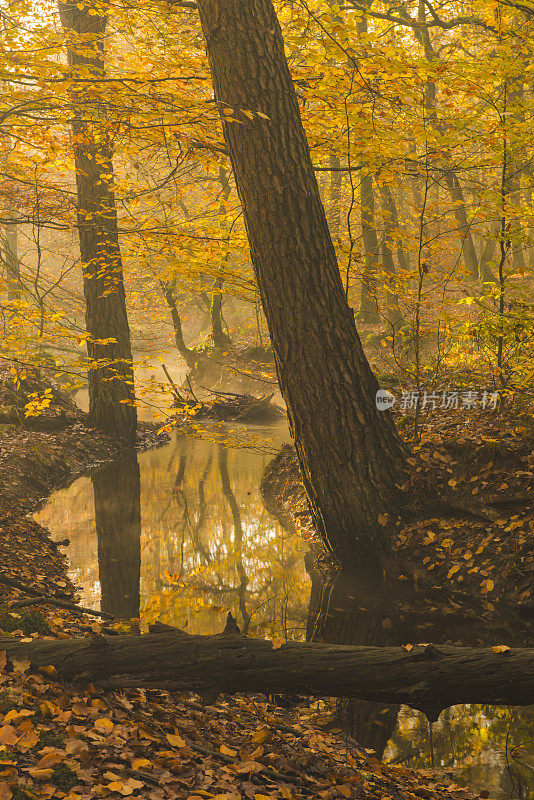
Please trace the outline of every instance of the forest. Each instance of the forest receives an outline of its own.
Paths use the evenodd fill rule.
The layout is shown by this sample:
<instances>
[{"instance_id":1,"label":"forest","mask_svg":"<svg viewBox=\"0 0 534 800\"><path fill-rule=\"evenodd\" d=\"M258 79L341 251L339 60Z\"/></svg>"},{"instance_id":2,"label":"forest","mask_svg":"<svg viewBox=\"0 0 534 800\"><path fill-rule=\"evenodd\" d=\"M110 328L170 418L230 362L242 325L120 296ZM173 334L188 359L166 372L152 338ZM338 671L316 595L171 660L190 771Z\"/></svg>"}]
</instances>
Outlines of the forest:
<instances>
[{"instance_id":1,"label":"forest","mask_svg":"<svg viewBox=\"0 0 534 800\"><path fill-rule=\"evenodd\" d=\"M0 800L139 798L199 800L534 800L534 2L528 0L92 0L0 0Z\"/></svg>"}]
</instances>

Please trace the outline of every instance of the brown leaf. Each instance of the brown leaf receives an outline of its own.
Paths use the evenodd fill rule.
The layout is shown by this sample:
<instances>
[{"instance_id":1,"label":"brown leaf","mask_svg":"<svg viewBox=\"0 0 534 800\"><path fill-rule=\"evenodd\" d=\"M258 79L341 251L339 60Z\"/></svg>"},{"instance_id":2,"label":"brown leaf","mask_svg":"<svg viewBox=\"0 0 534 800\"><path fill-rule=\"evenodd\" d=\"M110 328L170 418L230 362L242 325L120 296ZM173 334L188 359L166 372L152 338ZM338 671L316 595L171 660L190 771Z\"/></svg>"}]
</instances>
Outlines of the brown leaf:
<instances>
[{"instance_id":1,"label":"brown leaf","mask_svg":"<svg viewBox=\"0 0 534 800\"><path fill-rule=\"evenodd\" d=\"M27 771L31 777L36 780L47 780L53 777L54 771L53 769L45 769L31 768Z\"/></svg>"},{"instance_id":2,"label":"brown leaf","mask_svg":"<svg viewBox=\"0 0 534 800\"><path fill-rule=\"evenodd\" d=\"M263 769L263 765L257 762L253 761L246 761L236 765L235 770L238 774L257 773Z\"/></svg>"},{"instance_id":3,"label":"brown leaf","mask_svg":"<svg viewBox=\"0 0 534 800\"><path fill-rule=\"evenodd\" d=\"M0 783L0 800L11 800L13 794L7 782L2 780Z\"/></svg>"},{"instance_id":4,"label":"brown leaf","mask_svg":"<svg viewBox=\"0 0 534 800\"><path fill-rule=\"evenodd\" d=\"M252 742L258 744L262 744L268 741L272 736L272 731L268 728L263 728L258 730L253 734L251 738Z\"/></svg>"},{"instance_id":5,"label":"brown leaf","mask_svg":"<svg viewBox=\"0 0 534 800\"><path fill-rule=\"evenodd\" d=\"M506 645L497 645L492 647L492 651L497 654L502 654L510 652L510 647Z\"/></svg>"},{"instance_id":6,"label":"brown leaf","mask_svg":"<svg viewBox=\"0 0 534 800\"><path fill-rule=\"evenodd\" d=\"M166 737L169 743L174 747L181 748L186 746L186 743L183 738L176 734L167 734Z\"/></svg>"},{"instance_id":7,"label":"brown leaf","mask_svg":"<svg viewBox=\"0 0 534 800\"><path fill-rule=\"evenodd\" d=\"M19 737L16 732L14 727L10 725L5 725L0 728L0 744L7 745L13 745L17 742Z\"/></svg>"},{"instance_id":8,"label":"brown leaf","mask_svg":"<svg viewBox=\"0 0 534 800\"><path fill-rule=\"evenodd\" d=\"M114 724L110 719L106 718L97 718L94 723L94 728L100 733L105 735L109 735L113 732L114 728Z\"/></svg>"}]
</instances>

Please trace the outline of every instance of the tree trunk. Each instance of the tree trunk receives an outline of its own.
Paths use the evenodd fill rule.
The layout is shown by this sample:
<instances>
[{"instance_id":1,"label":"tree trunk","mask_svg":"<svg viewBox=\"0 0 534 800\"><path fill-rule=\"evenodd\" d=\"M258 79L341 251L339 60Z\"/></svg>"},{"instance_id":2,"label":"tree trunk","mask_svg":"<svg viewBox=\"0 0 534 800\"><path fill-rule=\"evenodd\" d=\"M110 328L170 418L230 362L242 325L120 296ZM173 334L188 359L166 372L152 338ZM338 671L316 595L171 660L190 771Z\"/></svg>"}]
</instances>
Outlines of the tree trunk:
<instances>
[{"instance_id":1,"label":"tree trunk","mask_svg":"<svg viewBox=\"0 0 534 800\"><path fill-rule=\"evenodd\" d=\"M222 296L223 278L219 277L214 280L213 290L210 307L210 312L213 344L216 349L221 350L228 350L231 346L231 340L224 330L223 326L222 309ZM230 184L228 171L222 166L219 167L219 180L221 184L221 224L226 229L226 221L227 203L230 193ZM227 246L224 260L227 262L229 258L229 240L227 240Z\"/></svg>"},{"instance_id":2,"label":"tree trunk","mask_svg":"<svg viewBox=\"0 0 534 800\"><path fill-rule=\"evenodd\" d=\"M106 126L86 88L72 90L73 114L72 128L77 189L77 219L86 306L86 323L89 336L87 344L89 359L89 420L92 425L109 433L119 435L130 441L135 439L137 417L135 402L131 344L126 305L113 183L112 147ZM67 39L68 61L74 75L79 73L84 80L90 76L101 78L104 73L104 42L107 18L100 10L92 16L88 5L59 2L59 13Z\"/></svg>"},{"instance_id":3,"label":"tree trunk","mask_svg":"<svg viewBox=\"0 0 534 800\"><path fill-rule=\"evenodd\" d=\"M24 642L0 638L0 651L6 651L8 656L30 660L33 667L54 666L62 678L70 681L78 679L108 688L147 687L203 692L215 688L222 692L294 693L317 696L353 697L391 704L403 703L422 710L434 719L444 707L461 703L524 705L534 703L534 649L517 649L497 654L489 648L416 646L409 652L401 647L343 646L291 642L277 648L269 641L244 637L239 634L190 635L180 631L159 629L155 634Z\"/></svg>"},{"instance_id":4,"label":"tree trunk","mask_svg":"<svg viewBox=\"0 0 534 800\"><path fill-rule=\"evenodd\" d=\"M185 361L189 368L193 368L197 360L195 352L187 347L184 339L180 316L177 305L172 285L170 282L162 282L162 286L165 298L170 311L173 324L175 343L178 351Z\"/></svg>"},{"instance_id":5,"label":"tree trunk","mask_svg":"<svg viewBox=\"0 0 534 800\"><path fill-rule=\"evenodd\" d=\"M478 258L467 216L465 201L461 185L455 173L452 169L448 169L444 174L445 182L450 193L453 204L453 213L458 227L458 231L461 238L461 250L465 266L469 274L475 278L479 276Z\"/></svg>"},{"instance_id":6,"label":"tree trunk","mask_svg":"<svg viewBox=\"0 0 534 800\"><path fill-rule=\"evenodd\" d=\"M228 350L231 346L231 341L229 337L223 329L222 310L222 292L223 282L222 278L217 278L214 282L213 291L210 308L210 313L212 333L212 338L214 347L219 350Z\"/></svg>"},{"instance_id":7,"label":"tree trunk","mask_svg":"<svg viewBox=\"0 0 534 800\"><path fill-rule=\"evenodd\" d=\"M395 487L403 462L403 452L390 414L378 412L374 401L378 386L363 351L346 298L315 175L285 54L281 32L271 0L200 0L198 4L217 100L243 210L254 267L273 346L280 385L286 404L315 524L328 548L341 559L360 559L377 562L389 543L397 493ZM230 114L240 122L224 121Z\"/></svg>"},{"instance_id":8,"label":"tree trunk","mask_svg":"<svg viewBox=\"0 0 534 800\"><path fill-rule=\"evenodd\" d=\"M361 218L362 238L364 257L364 266L361 283L360 306L357 318L365 323L372 324L380 321L377 297L377 274L379 254L379 244L376 230L375 213L375 207L372 174L364 174L361 179L360 189L361 201Z\"/></svg>"},{"instance_id":9,"label":"tree trunk","mask_svg":"<svg viewBox=\"0 0 534 800\"><path fill-rule=\"evenodd\" d=\"M397 275L393 255L393 249L398 233L399 224L395 202L389 186L385 185L379 187L381 201L384 230L381 242L382 259L384 268L389 277L389 283L386 282L385 290L386 300L385 300L387 320L391 333L395 334L406 324L399 306L399 302L396 283ZM403 259L399 265L402 271L406 269L406 261L404 257L404 250L400 242L399 246Z\"/></svg>"},{"instance_id":10,"label":"tree trunk","mask_svg":"<svg viewBox=\"0 0 534 800\"><path fill-rule=\"evenodd\" d=\"M5 227L5 248L4 257L6 272L6 280L8 295L8 299L14 300L20 297L22 290L20 263L18 255L18 227L16 222L10 223L6 222Z\"/></svg>"}]
</instances>

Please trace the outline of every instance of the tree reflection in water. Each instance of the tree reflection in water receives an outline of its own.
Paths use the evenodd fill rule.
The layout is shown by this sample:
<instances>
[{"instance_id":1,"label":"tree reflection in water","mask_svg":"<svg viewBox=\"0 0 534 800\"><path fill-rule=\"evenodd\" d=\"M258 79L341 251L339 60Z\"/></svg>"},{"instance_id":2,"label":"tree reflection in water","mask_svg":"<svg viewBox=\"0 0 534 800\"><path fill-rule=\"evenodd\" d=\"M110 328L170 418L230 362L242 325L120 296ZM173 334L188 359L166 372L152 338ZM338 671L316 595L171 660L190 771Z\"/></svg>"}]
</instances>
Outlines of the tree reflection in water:
<instances>
[{"instance_id":1,"label":"tree reflection in water","mask_svg":"<svg viewBox=\"0 0 534 800\"><path fill-rule=\"evenodd\" d=\"M259 491L261 476L271 456L262 451L225 448L216 443L178 436L166 447L138 455L130 454L114 465L107 465L91 479L82 478L67 489L55 493L38 515L38 521L50 529L55 539L71 538L69 553L72 578L82 586L82 599L89 605L99 601L95 589L100 581L103 608L123 618L141 615L143 623L159 620L196 633L221 632L228 609L251 635L347 643L384 645L427 642L532 644L532 628L502 598L491 614L478 598L407 580L384 582L356 572L325 579L304 556L309 547L288 524L284 513L263 506ZM453 768L475 787L501 797L534 798L534 752L530 750L534 720L533 709L510 710L493 707L461 706L444 711L433 727L435 766ZM320 702L331 726L341 726L380 757L415 767L430 767L429 728L425 716L415 711L353 701L334 705Z\"/></svg>"},{"instance_id":2,"label":"tree reflection in water","mask_svg":"<svg viewBox=\"0 0 534 800\"><path fill-rule=\"evenodd\" d=\"M117 464L107 464L92 476L95 514L95 524L98 543L98 568L101 593L101 609L121 619L139 618L140 604L141 535L140 471L136 451L130 451L122 456L119 469Z\"/></svg>"}]
</instances>

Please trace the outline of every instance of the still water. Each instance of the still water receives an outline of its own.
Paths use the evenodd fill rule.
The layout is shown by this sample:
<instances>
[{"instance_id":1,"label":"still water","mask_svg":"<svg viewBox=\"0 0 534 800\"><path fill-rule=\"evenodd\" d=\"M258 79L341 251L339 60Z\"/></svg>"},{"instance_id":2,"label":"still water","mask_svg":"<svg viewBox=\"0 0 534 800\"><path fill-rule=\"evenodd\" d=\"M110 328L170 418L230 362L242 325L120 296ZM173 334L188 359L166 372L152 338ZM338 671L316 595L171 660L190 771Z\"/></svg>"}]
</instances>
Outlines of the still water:
<instances>
[{"instance_id":1,"label":"still water","mask_svg":"<svg viewBox=\"0 0 534 800\"><path fill-rule=\"evenodd\" d=\"M70 539L67 550L70 572L84 605L101 608L120 618L141 618L142 624L159 620L196 634L220 633L229 610L249 635L263 637L282 636L289 639L313 638L330 642L391 644L422 640L417 614L395 609L395 590L378 598L362 598L355 579L324 587L305 557L310 544L284 527L264 509L259 488L264 469L288 435L285 428L252 431L257 443L254 447L227 447L215 441L176 434L168 445L156 450L128 455L52 495L35 519L50 530L54 540ZM514 709L479 706L460 706L444 711L430 734L425 716L406 708L388 708L372 703L353 703L343 710L343 722L360 742L390 761L420 768L430 768L432 752L435 766L451 771L451 779L460 779L477 791L488 790L490 797L534 799L534 708ZM449 621L439 619L423 623L430 631L423 641L461 640ZM461 632L465 645L474 642L464 620Z\"/></svg>"}]
</instances>

